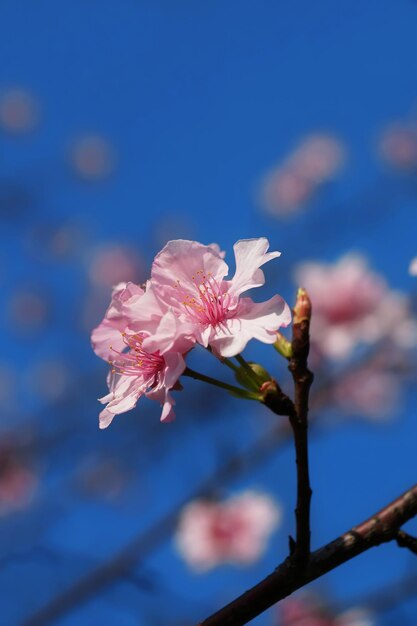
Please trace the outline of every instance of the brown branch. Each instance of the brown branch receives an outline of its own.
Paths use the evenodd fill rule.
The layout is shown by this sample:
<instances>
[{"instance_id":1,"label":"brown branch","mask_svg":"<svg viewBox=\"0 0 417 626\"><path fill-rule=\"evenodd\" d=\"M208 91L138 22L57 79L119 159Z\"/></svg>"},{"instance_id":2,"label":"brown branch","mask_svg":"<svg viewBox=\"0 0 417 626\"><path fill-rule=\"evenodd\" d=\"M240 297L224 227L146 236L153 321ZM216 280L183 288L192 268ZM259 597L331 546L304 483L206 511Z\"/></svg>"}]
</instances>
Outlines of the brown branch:
<instances>
[{"instance_id":1,"label":"brown branch","mask_svg":"<svg viewBox=\"0 0 417 626\"><path fill-rule=\"evenodd\" d=\"M262 613L276 603L307 584L371 548L390 541L397 538L399 528L409 520L417 515L417 484L370 518L328 544L313 553L305 567L300 568L294 556L289 557L271 574L254 587L202 622L199 626L242 626Z\"/></svg>"},{"instance_id":2,"label":"brown branch","mask_svg":"<svg viewBox=\"0 0 417 626\"><path fill-rule=\"evenodd\" d=\"M399 547L403 547L409 549L413 553L417 555L417 538L414 537L402 530L399 530L395 538Z\"/></svg>"},{"instance_id":3,"label":"brown branch","mask_svg":"<svg viewBox=\"0 0 417 626\"><path fill-rule=\"evenodd\" d=\"M310 346L309 335L309 330L311 315L311 304L307 292L303 289L299 289L294 309L293 330L289 367L294 383L294 411L288 416L293 430L296 455L297 477L297 503L295 512L296 520L296 540L294 552L294 557L300 564L308 561L310 550L310 505L312 493L309 476L308 447L308 409L309 391L314 378L307 366L307 360Z\"/></svg>"}]
</instances>

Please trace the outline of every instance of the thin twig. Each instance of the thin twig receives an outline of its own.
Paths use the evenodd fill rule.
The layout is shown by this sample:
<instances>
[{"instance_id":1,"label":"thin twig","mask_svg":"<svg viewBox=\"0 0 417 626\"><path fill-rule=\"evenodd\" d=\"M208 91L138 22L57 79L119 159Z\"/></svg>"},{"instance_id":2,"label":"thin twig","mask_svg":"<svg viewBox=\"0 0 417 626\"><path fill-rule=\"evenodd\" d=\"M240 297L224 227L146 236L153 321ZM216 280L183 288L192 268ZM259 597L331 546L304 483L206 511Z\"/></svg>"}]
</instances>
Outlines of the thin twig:
<instances>
[{"instance_id":1,"label":"thin twig","mask_svg":"<svg viewBox=\"0 0 417 626\"><path fill-rule=\"evenodd\" d=\"M293 556L288 557L274 572L251 589L199 624L199 626L242 626L262 613L276 603L307 584L371 548L396 539L399 528L409 520L417 515L417 483L397 499L365 521L330 543L312 553L308 563L305 568L300 568Z\"/></svg>"},{"instance_id":2,"label":"thin twig","mask_svg":"<svg viewBox=\"0 0 417 626\"><path fill-rule=\"evenodd\" d=\"M402 530L399 530L396 536L396 540L399 547L403 547L409 549L413 553L417 555L417 538L414 537Z\"/></svg>"}]
</instances>

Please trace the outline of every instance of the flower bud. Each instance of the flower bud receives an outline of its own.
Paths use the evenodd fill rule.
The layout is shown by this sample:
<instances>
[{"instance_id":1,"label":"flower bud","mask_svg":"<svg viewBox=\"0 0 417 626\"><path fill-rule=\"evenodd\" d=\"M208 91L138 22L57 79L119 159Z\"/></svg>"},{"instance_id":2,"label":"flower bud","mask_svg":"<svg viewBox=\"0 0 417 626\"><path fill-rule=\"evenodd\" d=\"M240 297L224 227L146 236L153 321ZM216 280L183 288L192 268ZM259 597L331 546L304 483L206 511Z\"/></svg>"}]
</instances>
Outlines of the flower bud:
<instances>
[{"instance_id":1,"label":"flower bud","mask_svg":"<svg viewBox=\"0 0 417 626\"><path fill-rule=\"evenodd\" d=\"M256 363L248 362L248 365L253 374L251 374L246 367L242 366L236 371L235 375L236 379L241 385L247 389L252 390L258 391L262 385L272 379L271 375L260 365Z\"/></svg>"},{"instance_id":2,"label":"flower bud","mask_svg":"<svg viewBox=\"0 0 417 626\"><path fill-rule=\"evenodd\" d=\"M307 292L305 288L299 288L297 292L296 303L293 310L294 315L293 320L293 324L300 324L304 321L310 321L311 317L312 308L310 299Z\"/></svg>"}]
</instances>

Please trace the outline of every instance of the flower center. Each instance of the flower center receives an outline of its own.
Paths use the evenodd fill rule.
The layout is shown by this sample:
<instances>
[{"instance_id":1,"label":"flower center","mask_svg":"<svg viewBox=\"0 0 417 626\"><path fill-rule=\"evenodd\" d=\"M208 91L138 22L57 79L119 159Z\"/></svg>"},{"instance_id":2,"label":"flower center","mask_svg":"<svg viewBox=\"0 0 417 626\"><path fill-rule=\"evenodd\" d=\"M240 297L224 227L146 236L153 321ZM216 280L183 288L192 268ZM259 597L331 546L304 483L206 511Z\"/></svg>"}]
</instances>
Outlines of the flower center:
<instances>
[{"instance_id":1,"label":"flower center","mask_svg":"<svg viewBox=\"0 0 417 626\"><path fill-rule=\"evenodd\" d=\"M244 520L238 512L234 511L220 510L213 520L210 529L210 533L211 537L218 547L224 550L230 549L233 542L245 529Z\"/></svg>"},{"instance_id":2,"label":"flower center","mask_svg":"<svg viewBox=\"0 0 417 626\"><path fill-rule=\"evenodd\" d=\"M199 270L191 277L193 286L192 290L183 288L179 280L174 286L178 291L180 302L187 315L192 321L215 326L229 317L230 313L231 298L229 293L224 288L223 281L219 282L213 277L211 272L205 274L203 270Z\"/></svg>"},{"instance_id":3,"label":"flower center","mask_svg":"<svg viewBox=\"0 0 417 626\"><path fill-rule=\"evenodd\" d=\"M120 352L111 347L109 348L117 355L108 361L112 368L112 373L116 373L133 376L141 375L147 378L157 374L164 367L164 358L157 353L148 353L142 347L143 340L147 336L143 333L132 335L122 333L124 343L129 350L126 352Z\"/></svg>"}]
</instances>

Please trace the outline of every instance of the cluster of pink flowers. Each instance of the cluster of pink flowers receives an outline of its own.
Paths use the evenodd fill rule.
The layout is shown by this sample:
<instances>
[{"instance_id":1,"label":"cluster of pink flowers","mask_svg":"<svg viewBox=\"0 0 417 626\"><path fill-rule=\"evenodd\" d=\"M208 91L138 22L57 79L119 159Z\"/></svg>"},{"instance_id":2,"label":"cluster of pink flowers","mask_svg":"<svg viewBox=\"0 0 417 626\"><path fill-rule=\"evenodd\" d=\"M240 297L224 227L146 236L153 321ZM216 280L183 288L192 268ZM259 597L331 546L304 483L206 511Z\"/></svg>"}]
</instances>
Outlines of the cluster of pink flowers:
<instances>
[{"instance_id":1,"label":"cluster of pink flowers","mask_svg":"<svg viewBox=\"0 0 417 626\"><path fill-rule=\"evenodd\" d=\"M190 503L183 509L176 535L176 543L179 551L188 564L196 571L206 571L224 563L243 565L256 561L262 553L270 534L281 520L281 509L269 496L251 491L247 491L224 502L217 502L201 500Z\"/></svg>"},{"instance_id":2,"label":"cluster of pink flowers","mask_svg":"<svg viewBox=\"0 0 417 626\"><path fill-rule=\"evenodd\" d=\"M338 360L349 357L358 344L372 344L382 339L391 339L393 343L402 346L415 344L417 338L416 327L410 315L408 302L402 294L390 290L382 277L370 270L365 260L361 256L348 254L334 264L326 264L315 262L301 264L296 273L296 282L306 288L313 303L314 311L312 319L312 341L322 355Z\"/></svg>"},{"instance_id":3,"label":"cluster of pink flowers","mask_svg":"<svg viewBox=\"0 0 417 626\"><path fill-rule=\"evenodd\" d=\"M265 280L261 267L270 260L280 256L280 252L268 252L269 243L266 238L239 240L234 246L236 269L233 278L227 279L229 269L224 260L224 255L216 244L206 245L193 241L179 240L170 241L156 257L152 265L151 278L143 287L130 283L121 283L114 288L111 303L102 322L92 333L92 344L96 354L109 362L112 367L108 377L109 394L100 400L106 407L100 414L100 428L108 427L115 415L132 409L143 394L163 405L161 419L167 421L174 419L173 400L170 391L178 385L178 380L185 369L185 355L197 344L208 347L219 357L230 357L240 354L249 340L254 338L265 343L274 343L278 329L289 324L291 319L290 308L278 294L263 303L255 303L251 298L241 296L249 289L263 285Z\"/></svg>"},{"instance_id":4,"label":"cluster of pink flowers","mask_svg":"<svg viewBox=\"0 0 417 626\"><path fill-rule=\"evenodd\" d=\"M285 160L266 174L261 186L261 203L266 210L275 215L284 215L296 212L299 208L309 201L319 188L334 177L342 167L345 160L345 149L341 142L334 136L322 133L316 133L305 137L293 152L289 154Z\"/></svg>"}]
</instances>

